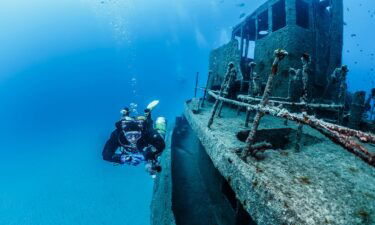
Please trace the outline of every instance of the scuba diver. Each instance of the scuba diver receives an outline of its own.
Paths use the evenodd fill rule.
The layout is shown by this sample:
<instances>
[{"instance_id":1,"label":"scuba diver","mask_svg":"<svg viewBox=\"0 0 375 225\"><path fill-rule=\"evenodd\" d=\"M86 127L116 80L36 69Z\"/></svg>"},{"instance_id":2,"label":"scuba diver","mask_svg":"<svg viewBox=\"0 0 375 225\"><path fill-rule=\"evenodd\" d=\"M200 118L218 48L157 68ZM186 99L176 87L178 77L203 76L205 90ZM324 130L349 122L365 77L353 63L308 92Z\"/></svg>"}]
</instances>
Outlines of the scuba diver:
<instances>
[{"instance_id":1,"label":"scuba diver","mask_svg":"<svg viewBox=\"0 0 375 225\"><path fill-rule=\"evenodd\" d=\"M121 110L122 118L114 124L116 128L112 133L105 145L102 153L103 159L110 162L121 164L126 164L136 166L142 162L146 162L146 169L154 179L157 173L161 171L161 167L158 161L158 157L161 154L165 147L164 137L166 130L166 121L164 117L158 117L154 125L151 116L151 112L160 101L153 101L146 107L144 116L130 117L130 112L128 108Z\"/></svg>"}]
</instances>

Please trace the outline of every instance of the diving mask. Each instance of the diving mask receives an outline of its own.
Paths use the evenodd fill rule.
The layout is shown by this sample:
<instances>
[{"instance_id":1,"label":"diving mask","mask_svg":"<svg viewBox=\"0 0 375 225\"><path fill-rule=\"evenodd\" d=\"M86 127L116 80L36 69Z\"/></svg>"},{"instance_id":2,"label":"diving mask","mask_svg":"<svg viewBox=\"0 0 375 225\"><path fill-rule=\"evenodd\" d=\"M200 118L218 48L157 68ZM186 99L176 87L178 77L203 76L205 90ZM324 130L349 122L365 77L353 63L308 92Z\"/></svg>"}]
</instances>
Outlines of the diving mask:
<instances>
[{"instance_id":1,"label":"diving mask","mask_svg":"<svg viewBox=\"0 0 375 225\"><path fill-rule=\"evenodd\" d=\"M136 144L138 141L142 136L141 132L139 131L126 131L128 132L124 132L124 135L128 142L132 145L136 145Z\"/></svg>"}]
</instances>

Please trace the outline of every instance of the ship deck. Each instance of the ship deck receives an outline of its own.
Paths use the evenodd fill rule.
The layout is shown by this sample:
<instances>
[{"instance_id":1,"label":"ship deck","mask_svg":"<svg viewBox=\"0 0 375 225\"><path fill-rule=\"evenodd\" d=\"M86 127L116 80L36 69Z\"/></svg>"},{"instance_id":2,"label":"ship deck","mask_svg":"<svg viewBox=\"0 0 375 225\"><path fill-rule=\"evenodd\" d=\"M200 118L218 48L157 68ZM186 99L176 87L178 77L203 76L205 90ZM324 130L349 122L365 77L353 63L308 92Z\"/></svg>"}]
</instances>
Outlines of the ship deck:
<instances>
[{"instance_id":1,"label":"ship deck","mask_svg":"<svg viewBox=\"0 0 375 225\"><path fill-rule=\"evenodd\" d=\"M244 126L244 111L238 116L236 109L224 107L221 118L216 117L210 129L206 127L213 107L209 102L195 114L191 109L191 104L189 100L185 105L185 116L192 129L197 135L214 165L230 184L238 199L257 224L375 224L375 169L341 147L332 142L315 130L307 126L303 127L302 149L297 153L294 147L297 124L289 120L287 125L283 119L267 116L263 117L259 127L259 135L271 142L276 148L263 153L263 159L249 158L246 162L240 158L235 149L245 148L245 143L238 132L246 133L249 129Z\"/></svg>"}]
</instances>

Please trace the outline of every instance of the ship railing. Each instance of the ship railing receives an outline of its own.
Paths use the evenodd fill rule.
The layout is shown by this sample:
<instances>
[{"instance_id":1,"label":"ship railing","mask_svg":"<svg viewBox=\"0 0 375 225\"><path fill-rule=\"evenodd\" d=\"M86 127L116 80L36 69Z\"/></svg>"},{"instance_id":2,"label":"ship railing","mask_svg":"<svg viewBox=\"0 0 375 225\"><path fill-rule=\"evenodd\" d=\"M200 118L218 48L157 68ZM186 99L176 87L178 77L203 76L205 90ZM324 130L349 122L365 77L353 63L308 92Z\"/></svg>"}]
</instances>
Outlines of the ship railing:
<instances>
[{"instance_id":1,"label":"ship railing","mask_svg":"<svg viewBox=\"0 0 375 225\"><path fill-rule=\"evenodd\" d=\"M369 151L365 146L359 143L368 143L375 144L375 136L369 133L363 132L345 127L335 124L327 122L305 113L291 113L285 108L280 105L276 106L269 105L263 106L260 104L251 104L219 96L216 91L207 90L207 94L219 101L229 104L237 106L244 107L250 111L255 111L277 117L282 118L289 120L294 121L301 124L307 125L318 131L331 140L336 143L340 145L345 149L357 156L370 165L375 166L375 154Z\"/></svg>"}]
</instances>

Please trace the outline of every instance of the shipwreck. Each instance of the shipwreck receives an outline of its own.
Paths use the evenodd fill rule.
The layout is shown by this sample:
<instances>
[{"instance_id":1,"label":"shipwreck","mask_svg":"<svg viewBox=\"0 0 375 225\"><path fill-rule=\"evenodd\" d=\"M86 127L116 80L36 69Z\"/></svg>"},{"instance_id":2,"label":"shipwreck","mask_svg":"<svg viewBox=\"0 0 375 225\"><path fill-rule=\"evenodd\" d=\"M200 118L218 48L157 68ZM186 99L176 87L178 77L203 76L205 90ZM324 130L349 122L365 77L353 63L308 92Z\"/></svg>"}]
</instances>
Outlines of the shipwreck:
<instances>
[{"instance_id":1,"label":"shipwreck","mask_svg":"<svg viewBox=\"0 0 375 225\"><path fill-rule=\"evenodd\" d=\"M375 224L375 139L372 116L368 117L366 104L372 99L372 94L367 101L365 91L351 93L347 91L346 77L350 75L349 67L342 65L341 57L343 42L343 0L269 0L233 28L232 41L210 52L209 71L205 88L196 86L195 91L201 90L202 95L186 101L184 115L177 118L167 137L168 147L161 157L163 171L155 180L153 197L151 223L155 225L234 224L252 225L259 224Z\"/></svg>"}]
</instances>

